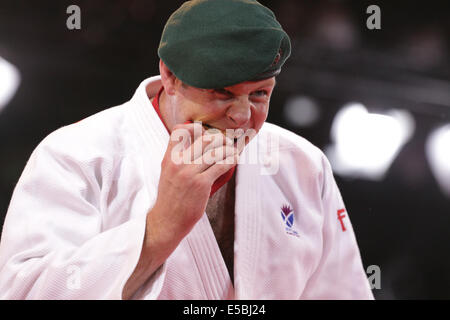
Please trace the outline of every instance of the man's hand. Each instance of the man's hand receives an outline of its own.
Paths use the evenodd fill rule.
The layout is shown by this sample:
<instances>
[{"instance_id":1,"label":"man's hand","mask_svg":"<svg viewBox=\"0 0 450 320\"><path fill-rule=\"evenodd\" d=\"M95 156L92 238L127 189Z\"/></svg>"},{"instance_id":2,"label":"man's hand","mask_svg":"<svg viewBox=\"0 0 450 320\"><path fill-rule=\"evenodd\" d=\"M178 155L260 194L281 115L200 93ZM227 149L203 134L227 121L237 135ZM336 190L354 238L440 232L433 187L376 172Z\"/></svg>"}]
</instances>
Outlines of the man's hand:
<instances>
[{"instance_id":1,"label":"man's hand","mask_svg":"<svg viewBox=\"0 0 450 320\"><path fill-rule=\"evenodd\" d=\"M198 122L174 126L169 143L161 165L161 171L157 199L154 206L147 215L146 232L140 259L136 268L123 290L123 298L130 298L134 293L164 262L175 249L181 240L187 235L204 213L210 195L211 187L216 179L236 165L241 151L233 144L233 140L226 137L220 132L206 131Z\"/></svg>"},{"instance_id":2,"label":"man's hand","mask_svg":"<svg viewBox=\"0 0 450 320\"><path fill-rule=\"evenodd\" d=\"M166 152L161 165L161 173L155 209L161 212L166 223L166 233L176 233L184 237L191 229L204 213L213 183L219 177L230 169L236 164L239 151L233 146L233 140L227 138L219 131L210 134L212 130L205 131L199 123L192 123L175 126Z\"/></svg>"}]
</instances>

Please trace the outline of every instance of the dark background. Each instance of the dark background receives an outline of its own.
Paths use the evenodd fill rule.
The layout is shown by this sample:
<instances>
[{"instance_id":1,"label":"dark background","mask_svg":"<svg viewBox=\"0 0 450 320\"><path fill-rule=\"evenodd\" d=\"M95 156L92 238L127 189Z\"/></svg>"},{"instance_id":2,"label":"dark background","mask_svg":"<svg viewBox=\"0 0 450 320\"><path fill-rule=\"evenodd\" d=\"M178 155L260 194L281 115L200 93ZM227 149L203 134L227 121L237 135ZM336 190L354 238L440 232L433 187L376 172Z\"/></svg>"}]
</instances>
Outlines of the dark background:
<instances>
[{"instance_id":1,"label":"dark background","mask_svg":"<svg viewBox=\"0 0 450 320\"><path fill-rule=\"evenodd\" d=\"M335 175L350 214L365 266L378 265L381 270L381 289L373 289L376 299L450 299L450 200L439 188L425 156L425 142L432 130L450 122L450 13L448 1L303 1L260 1L272 9L292 40L293 51L280 76L273 96L268 120L296 132L323 149L330 143L330 127L334 116L343 105L351 101L363 102L369 109L397 108L409 111L414 117L416 129L411 139L401 150L383 180L377 181ZM21 73L21 83L16 95L0 113L0 224L5 216L13 189L33 149L47 134L64 125L70 124L101 110L127 101L143 79L158 73L158 59L156 51L164 24L169 16L183 1L124 0L120 1L93 0L77 1L10 1L0 2L0 56L16 66ZM320 118L313 125L301 126L288 121L284 113L285 101L295 95L307 96L315 101L320 110ZM366 26L366 7L376 3L381 9L381 30L369 30ZM66 9L71 3L81 7L81 30L68 30Z\"/></svg>"}]
</instances>

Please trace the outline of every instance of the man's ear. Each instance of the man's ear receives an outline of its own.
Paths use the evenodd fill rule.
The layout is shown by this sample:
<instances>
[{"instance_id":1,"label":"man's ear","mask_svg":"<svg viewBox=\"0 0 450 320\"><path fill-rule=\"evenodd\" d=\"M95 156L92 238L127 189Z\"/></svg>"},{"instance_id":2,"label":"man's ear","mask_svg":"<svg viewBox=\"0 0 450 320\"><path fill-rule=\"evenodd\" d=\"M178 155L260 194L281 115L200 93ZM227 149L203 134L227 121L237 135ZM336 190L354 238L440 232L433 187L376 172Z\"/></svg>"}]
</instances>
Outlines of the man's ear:
<instances>
[{"instance_id":1,"label":"man's ear","mask_svg":"<svg viewBox=\"0 0 450 320\"><path fill-rule=\"evenodd\" d=\"M160 58L159 66L162 84L164 88L164 90L167 94L172 95L175 93L177 80L176 76L174 75L164 63Z\"/></svg>"}]
</instances>

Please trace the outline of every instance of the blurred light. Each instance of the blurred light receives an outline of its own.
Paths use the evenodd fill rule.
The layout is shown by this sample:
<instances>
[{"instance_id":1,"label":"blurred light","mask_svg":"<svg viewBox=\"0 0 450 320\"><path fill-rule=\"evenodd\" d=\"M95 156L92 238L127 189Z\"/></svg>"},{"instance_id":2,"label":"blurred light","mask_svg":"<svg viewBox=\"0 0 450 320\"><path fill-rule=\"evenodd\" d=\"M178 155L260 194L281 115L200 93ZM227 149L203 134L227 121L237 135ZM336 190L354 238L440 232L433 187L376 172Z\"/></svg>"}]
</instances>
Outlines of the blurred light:
<instances>
[{"instance_id":1,"label":"blurred light","mask_svg":"<svg viewBox=\"0 0 450 320\"><path fill-rule=\"evenodd\" d=\"M403 145L409 140L414 130L414 122L412 117L408 112L399 110L391 110L384 114L369 113L363 105L358 103L353 103L345 106L337 113L333 122L331 130L331 135L334 145L328 147L326 151L334 170L339 174L348 176L361 177L372 180L381 180L384 176Z\"/></svg>"},{"instance_id":2,"label":"blurred light","mask_svg":"<svg viewBox=\"0 0 450 320\"><path fill-rule=\"evenodd\" d=\"M431 134L426 143L426 155L430 165L432 171L434 176L438 183L443 193L450 197L450 123L436 130Z\"/></svg>"},{"instance_id":3,"label":"blurred light","mask_svg":"<svg viewBox=\"0 0 450 320\"><path fill-rule=\"evenodd\" d=\"M19 85L20 81L20 75L18 69L13 65L7 61L0 57L0 112L7 105L14 95Z\"/></svg>"},{"instance_id":4,"label":"blurred light","mask_svg":"<svg viewBox=\"0 0 450 320\"><path fill-rule=\"evenodd\" d=\"M294 125L298 126L303 127L309 126L313 124L318 121L320 111L318 106L311 98L304 96L294 96L296 97L289 98L285 105L284 110L284 116L287 122Z\"/></svg>"},{"instance_id":5,"label":"blurred light","mask_svg":"<svg viewBox=\"0 0 450 320\"><path fill-rule=\"evenodd\" d=\"M447 57L446 50L446 38L442 30L432 26L428 26L415 32L411 32L403 45L403 49L405 54L405 58L416 68L430 68L439 64Z\"/></svg>"},{"instance_id":6,"label":"blurred light","mask_svg":"<svg viewBox=\"0 0 450 320\"><path fill-rule=\"evenodd\" d=\"M357 30L348 12L341 9L343 8L335 7L331 7L327 6L319 15L315 22L315 32L317 37L325 44L337 50L345 50L353 48L356 44L358 40L357 37Z\"/></svg>"}]
</instances>

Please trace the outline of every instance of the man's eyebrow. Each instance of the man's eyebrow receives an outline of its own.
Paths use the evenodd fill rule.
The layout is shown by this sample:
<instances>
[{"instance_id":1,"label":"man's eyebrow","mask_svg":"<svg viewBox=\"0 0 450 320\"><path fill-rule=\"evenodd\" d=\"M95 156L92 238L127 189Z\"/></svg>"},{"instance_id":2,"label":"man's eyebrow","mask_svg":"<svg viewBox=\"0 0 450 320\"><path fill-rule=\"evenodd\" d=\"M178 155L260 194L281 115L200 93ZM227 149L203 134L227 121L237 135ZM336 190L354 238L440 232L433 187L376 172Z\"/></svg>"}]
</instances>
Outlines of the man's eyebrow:
<instances>
[{"instance_id":1,"label":"man's eyebrow","mask_svg":"<svg viewBox=\"0 0 450 320\"><path fill-rule=\"evenodd\" d=\"M233 95L234 94L230 91L224 88L219 88L215 89L209 89L208 91L212 92L225 93L231 95ZM260 90L262 88L266 87L271 86L271 83L265 83L267 84L263 84L254 89L255 90ZM274 88L276 84L276 79L274 79Z\"/></svg>"},{"instance_id":2,"label":"man's eyebrow","mask_svg":"<svg viewBox=\"0 0 450 320\"><path fill-rule=\"evenodd\" d=\"M213 89L212 88L213 92L224 93L231 95L232 95L234 94L230 91L224 88L221 88L217 89Z\"/></svg>"},{"instance_id":3,"label":"man's eyebrow","mask_svg":"<svg viewBox=\"0 0 450 320\"><path fill-rule=\"evenodd\" d=\"M256 90L266 87L273 85L270 83L265 83L267 84L263 84L256 89ZM274 86L275 88L277 81L276 83L276 79L274 79L273 87Z\"/></svg>"}]
</instances>

